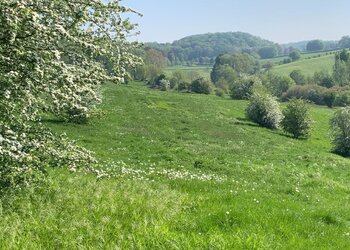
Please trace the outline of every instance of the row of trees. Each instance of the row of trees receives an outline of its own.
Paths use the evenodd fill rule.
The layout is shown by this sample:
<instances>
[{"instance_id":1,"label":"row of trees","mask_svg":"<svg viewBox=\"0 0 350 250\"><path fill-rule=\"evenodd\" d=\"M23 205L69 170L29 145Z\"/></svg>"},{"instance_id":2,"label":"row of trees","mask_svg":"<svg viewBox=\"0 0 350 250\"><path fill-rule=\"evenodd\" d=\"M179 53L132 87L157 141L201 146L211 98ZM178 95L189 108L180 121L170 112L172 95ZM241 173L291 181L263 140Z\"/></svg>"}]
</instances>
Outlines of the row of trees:
<instances>
[{"instance_id":1,"label":"row of trees","mask_svg":"<svg viewBox=\"0 0 350 250\"><path fill-rule=\"evenodd\" d=\"M190 36L171 43L164 44L152 43L147 43L146 47L152 48L161 51L167 60L169 65L202 64L213 65L216 57L221 54L233 54L246 53L258 58L260 57L265 58L270 58L281 54L281 47L274 43L246 33L240 32L228 32L224 33L211 33L207 34Z\"/></svg>"},{"instance_id":2,"label":"row of trees","mask_svg":"<svg viewBox=\"0 0 350 250\"><path fill-rule=\"evenodd\" d=\"M145 47L148 49L153 49L158 51L162 54L167 65L213 65L215 62L215 58L221 54L238 54L245 53L257 58L265 59L283 55L290 55L290 61L298 60L300 57L299 53L302 51L312 52L328 50L333 50L341 48L350 48L350 36L343 36L339 42L333 41L312 40L312 41L291 44L288 48L249 34L240 32L228 32L226 33L211 33L207 34L190 36L171 43L164 44L152 43L147 43ZM285 63L289 63L289 59L285 59Z\"/></svg>"},{"instance_id":3,"label":"row of trees","mask_svg":"<svg viewBox=\"0 0 350 250\"><path fill-rule=\"evenodd\" d=\"M256 82L258 80L275 96L283 100L287 100L294 97L308 100L320 105L326 105L330 107L337 106L344 106L350 104L350 64L349 60L350 56L348 51L344 50L335 55L335 62L332 74L321 71L315 73L312 77L306 76L299 70L292 71L289 76L282 76L271 73L270 68L266 68L265 72L261 71L259 61L255 58L247 54L224 54L217 57L211 73L211 80L217 89L218 95L231 94L232 96L241 95L234 92L239 86L248 85L244 82L251 81ZM162 55L159 51L152 49L147 49L143 55L145 64L138 67L132 71L133 78L139 80L147 80L152 85L156 82L157 78L162 74L166 64ZM193 71L189 71L186 75L176 72L176 79L169 78L172 87L176 83L177 85L182 86L182 90L187 89L183 86L190 86L192 82L201 77ZM291 56L296 61L301 54L297 51L292 51ZM257 75L254 80L250 79L245 76Z\"/></svg>"}]
</instances>

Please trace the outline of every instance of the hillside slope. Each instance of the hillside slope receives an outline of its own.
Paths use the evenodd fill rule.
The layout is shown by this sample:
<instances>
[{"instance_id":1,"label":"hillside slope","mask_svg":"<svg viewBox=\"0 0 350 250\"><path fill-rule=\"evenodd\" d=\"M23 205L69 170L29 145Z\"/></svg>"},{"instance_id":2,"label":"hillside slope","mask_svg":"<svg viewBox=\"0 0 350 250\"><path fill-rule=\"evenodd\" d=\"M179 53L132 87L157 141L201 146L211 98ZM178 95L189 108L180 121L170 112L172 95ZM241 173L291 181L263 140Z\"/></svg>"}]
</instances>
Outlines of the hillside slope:
<instances>
[{"instance_id":1,"label":"hillside slope","mask_svg":"<svg viewBox=\"0 0 350 250\"><path fill-rule=\"evenodd\" d=\"M206 249L344 249L349 246L350 220L349 198L350 184L349 160L330 153L331 149L328 138L329 120L333 110L312 106L313 134L309 140L297 140L287 137L283 133L258 127L244 119L245 101L234 101L213 96L185 94L152 90L140 83L132 83L126 86L104 85L105 100L101 107L103 112L88 124L82 125L65 124L59 121L47 121L48 125L58 132L65 132L83 146L96 152L96 157L108 167L113 169L118 177L96 181L93 176L73 173L58 169L50 171L51 180L44 188L21 193L16 199L0 200L0 249L73 249L78 248L165 249L193 248Z\"/></svg>"},{"instance_id":2,"label":"hillside slope","mask_svg":"<svg viewBox=\"0 0 350 250\"><path fill-rule=\"evenodd\" d=\"M320 71L328 72L330 73L332 72L335 61L335 59L334 54L322 55L322 53L319 57L307 58L304 56L301 60L294 62L286 64L278 65L273 68L273 72L283 75L288 75L294 70L299 70L304 74L307 76L312 76L315 72Z\"/></svg>"}]
</instances>

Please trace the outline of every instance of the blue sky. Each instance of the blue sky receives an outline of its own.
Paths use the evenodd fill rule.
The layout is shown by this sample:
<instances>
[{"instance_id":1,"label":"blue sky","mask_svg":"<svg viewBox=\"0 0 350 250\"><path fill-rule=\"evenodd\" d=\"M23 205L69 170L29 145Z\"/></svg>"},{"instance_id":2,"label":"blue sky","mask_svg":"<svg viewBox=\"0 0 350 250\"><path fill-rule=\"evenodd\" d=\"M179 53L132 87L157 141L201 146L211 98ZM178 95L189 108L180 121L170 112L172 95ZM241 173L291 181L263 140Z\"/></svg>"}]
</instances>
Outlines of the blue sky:
<instances>
[{"instance_id":1,"label":"blue sky","mask_svg":"<svg viewBox=\"0 0 350 250\"><path fill-rule=\"evenodd\" d=\"M350 0L315 0L123 0L122 3L142 13L144 16L140 18L132 16L131 20L139 24L139 30L142 34L138 36L137 40L144 42L158 41L159 42L170 42L189 35L213 32L241 31L246 32L280 43L292 42L319 38L325 40L338 40L344 35L350 34Z\"/></svg>"}]
</instances>

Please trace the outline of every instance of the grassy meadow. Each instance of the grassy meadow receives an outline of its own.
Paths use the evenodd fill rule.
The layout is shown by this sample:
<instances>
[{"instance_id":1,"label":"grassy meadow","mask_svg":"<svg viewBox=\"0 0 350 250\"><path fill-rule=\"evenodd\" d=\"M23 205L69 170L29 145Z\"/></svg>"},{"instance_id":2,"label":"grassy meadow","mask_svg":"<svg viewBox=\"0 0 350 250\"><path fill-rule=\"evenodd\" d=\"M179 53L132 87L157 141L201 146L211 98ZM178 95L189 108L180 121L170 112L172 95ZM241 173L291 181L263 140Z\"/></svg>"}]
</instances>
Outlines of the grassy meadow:
<instances>
[{"instance_id":1,"label":"grassy meadow","mask_svg":"<svg viewBox=\"0 0 350 250\"><path fill-rule=\"evenodd\" d=\"M331 73L333 69L335 58L334 54L329 54L331 55L323 55L319 57L311 58L307 59L307 58L299 60L298 61L286 64L278 65L273 68L272 72L279 74L288 76L292 71L297 70L301 70L302 73L307 76L313 76L314 73L320 71L327 72Z\"/></svg>"},{"instance_id":2,"label":"grassy meadow","mask_svg":"<svg viewBox=\"0 0 350 250\"><path fill-rule=\"evenodd\" d=\"M244 119L245 101L235 101L210 95L200 95L152 90L142 83L134 82L128 85L114 85L108 84L104 86L104 101L100 108L102 113L88 124L80 125L51 121L46 124L58 133L65 133L81 145L95 152L97 159L115 172L115 177L97 180L93 175L68 172L64 169L50 169L48 183L42 187L21 191L15 196L10 196L0 201L0 249L347 249L350 243L350 160L331 153L328 133L330 116L334 110L312 106L313 132L309 140L295 140L278 131L262 128Z\"/></svg>"},{"instance_id":3,"label":"grassy meadow","mask_svg":"<svg viewBox=\"0 0 350 250\"><path fill-rule=\"evenodd\" d=\"M339 51L337 50L333 50L335 51L326 51L316 52L302 53L300 59L309 59L316 58L324 56L328 56L331 53L335 53ZM289 58L289 56L278 56L280 57L276 57L268 59L260 59L260 62L263 64L267 62L271 62L277 64L281 63L285 59Z\"/></svg>"}]
</instances>

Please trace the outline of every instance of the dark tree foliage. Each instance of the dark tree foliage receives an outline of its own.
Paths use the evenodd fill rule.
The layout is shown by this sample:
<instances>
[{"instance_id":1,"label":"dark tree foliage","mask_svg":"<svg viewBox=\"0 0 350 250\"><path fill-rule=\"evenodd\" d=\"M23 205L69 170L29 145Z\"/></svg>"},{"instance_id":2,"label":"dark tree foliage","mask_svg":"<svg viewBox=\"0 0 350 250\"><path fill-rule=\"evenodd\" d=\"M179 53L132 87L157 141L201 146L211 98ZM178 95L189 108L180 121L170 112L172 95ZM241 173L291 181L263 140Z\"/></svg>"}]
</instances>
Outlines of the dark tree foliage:
<instances>
[{"instance_id":1,"label":"dark tree foliage","mask_svg":"<svg viewBox=\"0 0 350 250\"><path fill-rule=\"evenodd\" d=\"M204 64L213 65L215 58L221 54L225 54L246 53L257 56L260 49L263 48L272 48L275 54L274 55L280 54L282 50L280 46L274 43L246 33L238 32L229 32L225 33L211 33L207 34L190 36L171 43L162 44L154 43L148 43L144 46L160 50L166 56L171 65L188 64Z\"/></svg>"},{"instance_id":2,"label":"dark tree foliage","mask_svg":"<svg viewBox=\"0 0 350 250\"><path fill-rule=\"evenodd\" d=\"M348 62L350 57L349 52L347 50L343 49L337 56L337 59L342 60L340 61Z\"/></svg>"},{"instance_id":3,"label":"dark tree foliage","mask_svg":"<svg viewBox=\"0 0 350 250\"><path fill-rule=\"evenodd\" d=\"M200 78L192 82L191 87L191 91L195 93L202 94L210 94L210 82L204 78Z\"/></svg>"},{"instance_id":4,"label":"dark tree foliage","mask_svg":"<svg viewBox=\"0 0 350 250\"><path fill-rule=\"evenodd\" d=\"M290 78L298 85L305 85L307 81L305 75L302 74L301 70L295 70L290 73Z\"/></svg>"},{"instance_id":5,"label":"dark tree foliage","mask_svg":"<svg viewBox=\"0 0 350 250\"><path fill-rule=\"evenodd\" d=\"M350 56L348 52L349 51L344 50L335 55L335 63L333 69L333 78L335 83L341 86L349 85L350 81Z\"/></svg>"},{"instance_id":6,"label":"dark tree foliage","mask_svg":"<svg viewBox=\"0 0 350 250\"><path fill-rule=\"evenodd\" d=\"M326 90L323 96L324 103L330 108L332 108L334 104L336 98L336 94L335 91L328 90L327 92Z\"/></svg>"},{"instance_id":7,"label":"dark tree foliage","mask_svg":"<svg viewBox=\"0 0 350 250\"><path fill-rule=\"evenodd\" d=\"M339 42L338 44L340 48L350 48L350 36L343 36Z\"/></svg>"},{"instance_id":8,"label":"dark tree foliage","mask_svg":"<svg viewBox=\"0 0 350 250\"><path fill-rule=\"evenodd\" d=\"M258 72L260 67L258 61L253 57L247 54L234 54L232 55L228 54L224 54L217 57L212 71L211 74L211 78L213 82L213 83L217 83L223 75L222 74L222 68L224 65L228 66L233 69L236 74L237 75L241 75L245 74L249 75L254 74Z\"/></svg>"},{"instance_id":9,"label":"dark tree foliage","mask_svg":"<svg viewBox=\"0 0 350 250\"><path fill-rule=\"evenodd\" d=\"M283 60L283 64L287 64L292 62L292 59L290 58L286 58Z\"/></svg>"},{"instance_id":10,"label":"dark tree foliage","mask_svg":"<svg viewBox=\"0 0 350 250\"><path fill-rule=\"evenodd\" d=\"M340 155L345 156L349 156L350 154L350 128L349 124L350 120L350 108L346 107L339 110L335 112L331 120L331 131L332 143L334 148L334 152Z\"/></svg>"},{"instance_id":11,"label":"dark tree foliage","mask_svg":"<svg viewBox=\"0 0 350 250\"><path fill-rule=\"evenodd\" d=\"M294 84L293 80L289 77L287 76L283 76L271 73L267 73L269 74L262 75L260 78L262 79L263 84L273 95L277 97L281 97L283 93L285 93L290 87L294 85Z\"/></svg>"},{"instance_id":12,"label":"dark tree foliage","mask_svg":"<svg viewBox=\"0 0 350 250\"><path fill-rule=\"evenodd\" d=\"M300 59L301 57L301 53L297 50L292 51L289 55L289 57L293 60L291 61L296 61Z\"/></svg>"},{"instance_id":13,"label":"dark tree foliage","mask_svg":"<svg viewBox=\"0 0 350 250\"><path fill-rule=\"evenodd\" d=\"M323 42L324 41L318 40L312 40L307 43L306 50L310 52L315 51L320 51L324 50L325 46Z\"/></svg>"},{"instance_id":14,"label":"dark tree foliage","mask_svg":"<svg viewBox=\"0 0 350 250\"><path fill-rule=\"evenodd\" d=\"M278 55L278 51L276 46L271 46L267 47L264 47L260 49L259 49L258 53L261 58L264 59L272 58L277 56Z\"/></svg>"}]
</instances>

